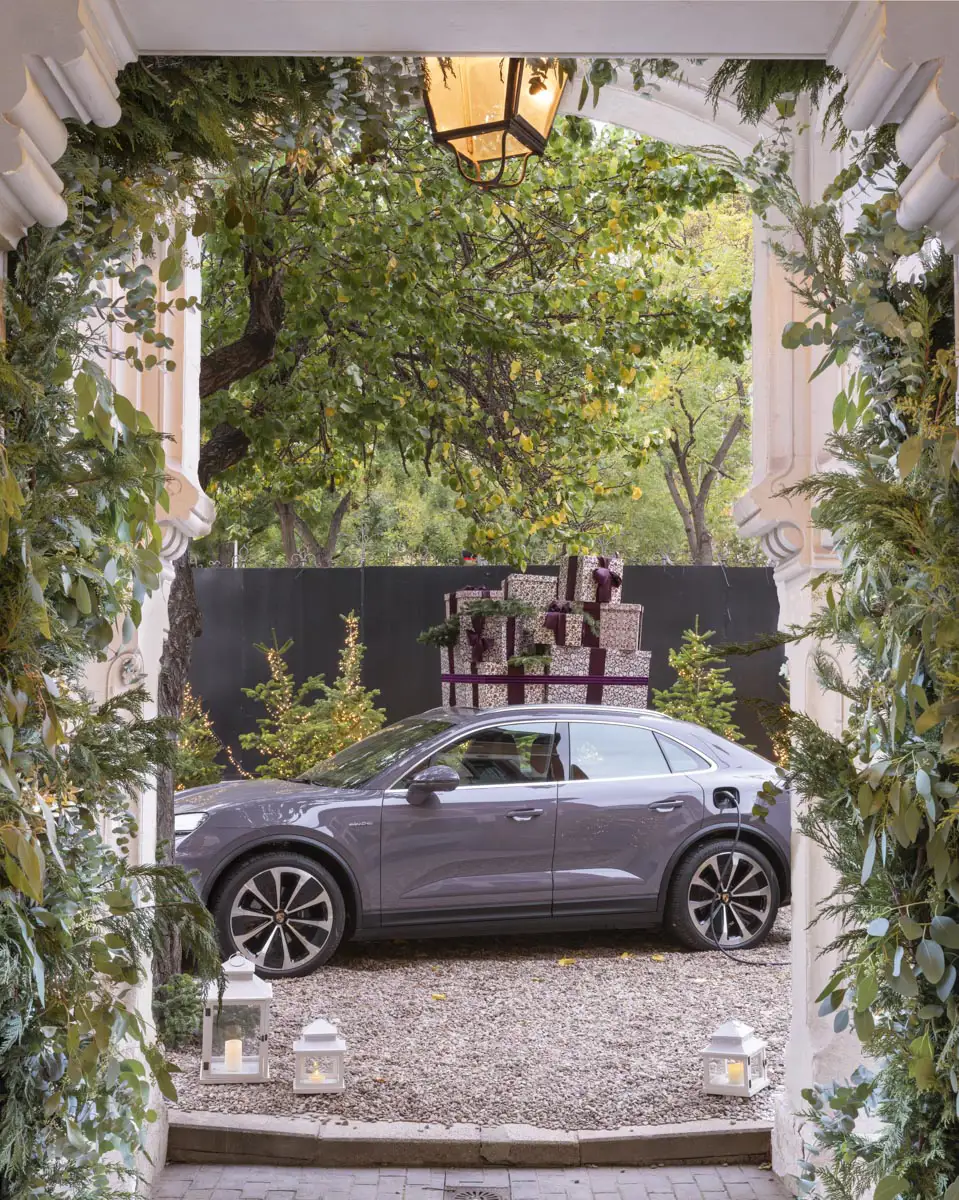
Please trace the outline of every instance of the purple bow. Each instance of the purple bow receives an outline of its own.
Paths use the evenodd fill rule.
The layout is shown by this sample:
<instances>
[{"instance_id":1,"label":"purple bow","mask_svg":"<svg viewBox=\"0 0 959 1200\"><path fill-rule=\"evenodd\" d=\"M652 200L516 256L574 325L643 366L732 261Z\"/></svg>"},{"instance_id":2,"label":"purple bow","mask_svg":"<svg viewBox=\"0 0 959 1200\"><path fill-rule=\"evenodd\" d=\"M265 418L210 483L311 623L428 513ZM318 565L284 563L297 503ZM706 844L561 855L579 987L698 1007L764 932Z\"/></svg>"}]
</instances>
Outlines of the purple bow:
<instances>
[{"instance_id":1,"label":"purple bow","mask_svg":"<svg viewBox=\"0 0 959 1200\"><path fill-rule=\"evenodd\" d=\"M598 567L593 572L593 578L596 582L596 603L611 603L613 590L621 586L622 577L609 567L609 558L604 556L598 556Z\"/></svg>"},{"instance_id":2,"label":"purple bow","mask_svg":"<svg viewBox=\"0 0 959 1200\"><path fill-rule=\"evenodd\" d=\"M546 611L544 618L544 624L546 628L552 631L558 640L560 633L565 633L566 621L566 615L574 610L569 602L552 601Z\"/></svg>"},{"instance_id":3,"label":"purple bow","mask_svg":"<svg viewBox=\"0 0 959 1200\"><path fill-rule=\"evenodd\" d=\"M467 629L467 638L471 651L471 657L474 662L481 662L486 654L493 648L493 640L484 632L486 618L482 616L472 616L471 621L472 627Z\"/></svg>"}]
</instances>

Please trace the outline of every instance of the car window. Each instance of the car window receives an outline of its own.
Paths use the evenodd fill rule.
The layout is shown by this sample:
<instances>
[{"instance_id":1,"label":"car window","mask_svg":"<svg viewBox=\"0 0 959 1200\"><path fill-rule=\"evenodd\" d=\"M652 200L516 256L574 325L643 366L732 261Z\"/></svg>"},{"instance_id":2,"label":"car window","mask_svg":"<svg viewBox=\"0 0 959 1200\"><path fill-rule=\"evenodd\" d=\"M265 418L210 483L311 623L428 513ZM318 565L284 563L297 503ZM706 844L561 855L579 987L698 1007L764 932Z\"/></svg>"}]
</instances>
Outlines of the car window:
<instances>
[{"instance_id":1,"label":"car window","mask_svg":"<svg viewBox=\"0 0 959 1200\"><path fill-rule=\"evenodd\" d=\"M544 782L563 778L563 766L558 750L559 739L555 723L505 723L473 730L461 739L434 754L429 764L453 766L463 783L481 785ZM410 777L427 764L421 764L402 781L400 786L408 785Z\"/></svg>"},{"instance_id":2,"label":"car window","mask_svg":"<svg viewBox=\"0 0 959 1200\"><path fill-rule=\"evenodd\" d=\"M423 719L409 718L387 727L348 747L303 775L300 779L319 785L358 788L406 756L418 745L451 728L453 722L440 718Z\"/></svg>"},{"instance_id":3,"label":"car window","mask_svg":"<svg viewBox=\"0 0 959 1200\"><path fill-rule=\"evenodd\" d=\"M669 774L669 768L655 736L651 730L639 726L610 724L598 722L571 722L570 726L571 780L626 778Z\"/></svg>"},{"instance_id":4,"label":"car window","mask_svg":"<svg viewBox=\"0 0 959 1200\"><path fill-rule=\"evenodd\" d=\"M698 771L707 769L712 765L707 760L687 747L667 736L657 732L657 739L670 767L673 772L681 772Z\"/></svg>"}]
</instances>

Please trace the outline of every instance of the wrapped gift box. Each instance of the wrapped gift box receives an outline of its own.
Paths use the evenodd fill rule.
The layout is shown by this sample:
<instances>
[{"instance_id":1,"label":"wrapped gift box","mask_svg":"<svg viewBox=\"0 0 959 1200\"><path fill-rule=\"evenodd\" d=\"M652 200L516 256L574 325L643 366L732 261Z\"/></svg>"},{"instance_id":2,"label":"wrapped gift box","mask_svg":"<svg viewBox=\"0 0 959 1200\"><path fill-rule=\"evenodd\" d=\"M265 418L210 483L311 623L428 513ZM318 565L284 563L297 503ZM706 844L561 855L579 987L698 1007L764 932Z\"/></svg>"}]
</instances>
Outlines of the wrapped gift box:
<instances>
[{"instance_id":1,"label":"wrapped gift box","mask_svg":"<svg viewBox=\"0 0 959 1200\"><path fill-rule=\"evenodd\" d=\"M580 647L599 647L612 650L636 651L641 641L643 606L632 604L601 605L596 603L573 604L567 601L554 601L547 612L540 617L532 635L532 641L555 646Z\"/></svg>"},{"instance_id":2,"label":"wrapped gift box","mask_svg":"<svg viewBox=\"0 0 959 1200\"><path fill-rule=\"evenodd\" d=\"M553 577L533 574L512 574L507 577L504 584L504 593L506 598L519 600L538 609L546 608L556 597L557 580Z\"/></svg>"},{"instance_id":3,"label":"wrapped gift box","mask_svg":"<svg viewBox=\"0 0 959 1200\"><path fill-rule=\"evenodd\" d=\"M504 599L504 593L502 589L498 590L478 587L461 589L445 595L446 617L459 614L468 609L470 600L485 599Z\"/></svg>"},{"instance_id":4,"label":"wrapped gift box","mask_svg":"<svg viewBox=\"0 0 959 1200\"><path fill-rule=\"evenodd\" d=\"M557 593L558 600L617 604L621 602L622 577L624 564L621 556L607 556L586 555L567 557L560 570Z\"/></svg>"},{"instance_id":5,"label":"wrapped gift box","mask_svg":"<svg viewBox=\"0 0 959 1200\"><path fill-rule=\"evenodd\" d=\"M527 672L525 668L511 666L504 660L491 660L475 663L461 663L458 653L453 653L449 668L445 658L442 677L443 702L446 706L485 708L546 702L547 696L547 683L541 670Z\"/></svg>"},{"instance_id":6,"label":"wrapped gift box","mask_svg":"<svg viewBox=\"0 0 959 1200\"><path fill-rule=\"evenodd\" d=\"M460 616L460 631L457 646L462 660L480 663L486 661L506 661L513 656L526 653L532 646L532 627L527 619L519 617L493 616L471 616L467 608Z\"/></svg>"},{"instance_id":7,"label":"wrapped gift box","mask_svg":"<svg viewBox=\"0 0 959 1200\"><path fill-rule=\"evenodd\" d=\"M556 703L583 703L637 707L646 707L648 699L648 679L651 656L649 652L611 650L600 647L572 647L556 646L552 653L548 699Z\"/></svg>"}]
</instances>

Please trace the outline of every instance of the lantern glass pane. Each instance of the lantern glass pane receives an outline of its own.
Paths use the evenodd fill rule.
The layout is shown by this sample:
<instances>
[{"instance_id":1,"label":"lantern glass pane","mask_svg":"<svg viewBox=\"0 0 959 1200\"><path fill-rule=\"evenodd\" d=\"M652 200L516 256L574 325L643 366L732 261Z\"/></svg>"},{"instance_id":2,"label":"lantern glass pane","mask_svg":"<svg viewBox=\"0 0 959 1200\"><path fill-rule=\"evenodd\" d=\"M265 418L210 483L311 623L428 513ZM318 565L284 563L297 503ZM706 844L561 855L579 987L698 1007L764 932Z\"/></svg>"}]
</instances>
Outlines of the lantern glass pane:
<instances>
[{"instance_id":1,"label":"lantern glass pane","mask_svg":"<svg viewBox=\"0 0 959 1200\"><path fill-rule=\"evenodd\" d=\"M326 1084L338 1082L340 1077L338 1056L321 1053L317 1054L305 1054L301 1060L301 1076L304 1082L312 1084Z\"/></svg>"},{"instance_id":2,"label":"lantern glass pane","mask_svg":"<svg viewBox=\"0 0 959 1200\"><path fill-rule=\"evenodd\" d=\"M709 1082L729 1086L742 1086L746 1083L745 1070L745 1062L741 1059L718 1057L708 1059Z\"/></svg>"},{"instance_id":3,"label":"lantern glass pane","mask_svg":"<svg viewBox=\"0 0 959 1200\"><path fill-rule=\"evenodd\" d=\"M549 137L562 94L563 88L557 67L551 65L544 75L533 76L528 63L524 63L519 91L517 113L523 118L545 139ZM531 82L534 78L538 90L531 92Z\"/></svg>"},{"instance_id":4,"label":"lantern glass pane","mask_svg":"<svg viewBox=\"0 0 959 1200\"><path fill-rule=\"evenodd\" d=\"M499 161L503 155L503 136L501 131L480 135L451 139L449 143L461 156L475 163L490 161ZM506 140L506 158L530 155L530 150L510 134Z\"/></svg>"},{"instance_id":5,"label":"lantern glass pane","mask_svg":"<svg viewBox=\"0 0 959 1200\"><path fill-rule=\"evenodd\" d=\"M218 1015L214 1012L212 1026L211 1073L235 1074L246 1073L256 1074L259 1070L261 1015L260 1006L255 1004L224 1004Z\"/></svg>"},{"instance_id":6,"label":"lantern glass pane","mask_svg":"<svg viewBox=\"0 0 959 1200\"><path fill-rule=\"evenodd\" d=\"M427 89L437 133L441 134L457 129L494 122L503 122L507 116L505 111L509 58L455 57L444 61L437 58L426 58Z\"/></svg>"}]
</instances>

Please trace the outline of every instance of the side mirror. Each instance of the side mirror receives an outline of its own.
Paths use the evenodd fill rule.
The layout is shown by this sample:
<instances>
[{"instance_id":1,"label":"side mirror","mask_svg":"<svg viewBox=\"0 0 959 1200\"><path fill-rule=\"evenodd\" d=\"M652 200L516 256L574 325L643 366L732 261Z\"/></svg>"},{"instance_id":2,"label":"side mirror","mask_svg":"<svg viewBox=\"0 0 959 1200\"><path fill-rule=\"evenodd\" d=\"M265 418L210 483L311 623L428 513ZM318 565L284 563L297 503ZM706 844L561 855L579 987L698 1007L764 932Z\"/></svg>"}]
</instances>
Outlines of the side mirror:
<instances>
[{"instance_id":1,"label":"side mirror","mask_svg":"<svg viewBox=\"0 0 959 1200\"><path fill-rule=\"evenodd\" d=\"M447 765L434 765L423 770L414 777L407 789L407 802L414 805L423 805L435 794L454 790L460 782L460 776L455 769Z\"/></svg>"}]
</instances>

